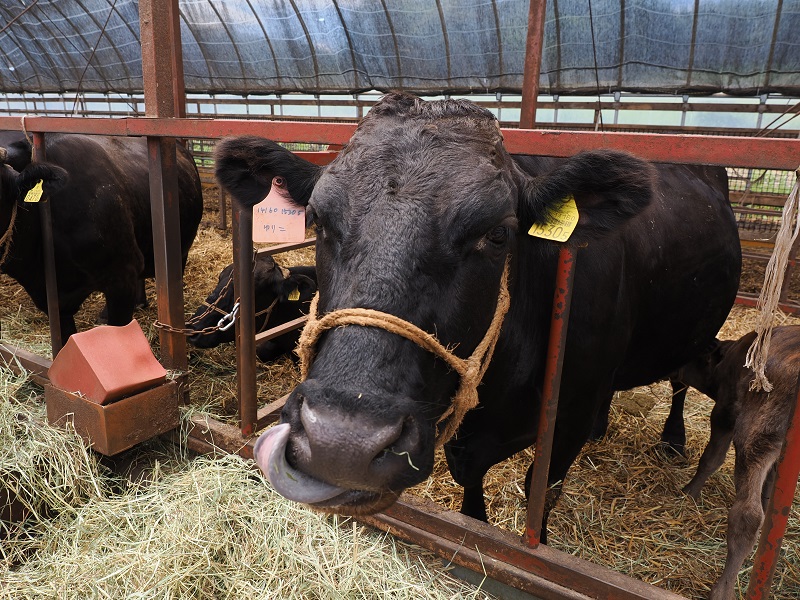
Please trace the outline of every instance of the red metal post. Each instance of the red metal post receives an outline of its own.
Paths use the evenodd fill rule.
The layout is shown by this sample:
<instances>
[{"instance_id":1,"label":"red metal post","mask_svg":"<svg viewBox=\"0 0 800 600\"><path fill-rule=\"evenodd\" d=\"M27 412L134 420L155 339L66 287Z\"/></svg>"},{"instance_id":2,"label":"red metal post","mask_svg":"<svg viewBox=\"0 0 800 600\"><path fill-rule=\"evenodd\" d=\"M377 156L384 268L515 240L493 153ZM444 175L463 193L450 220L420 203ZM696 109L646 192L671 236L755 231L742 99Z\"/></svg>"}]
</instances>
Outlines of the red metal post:
<instances>
[{"instance_id":1,"label":"red metal post","mask_svg":"<svg viewBox=\"0 0 800 600\"><path fill-rule=\"evenodd\" d=\"M800 474L800 404L800 380L799 378L795 405L783 448L777 466L776 478L772 495L764 519L761 536L754 560L746 596L746 600L764 600L768 598L791 508Z\"/></svg>"},{"instance_id":2,"label":"red metal post","mask_svg":"<svg viewBox=\"0 0 800 600\"><path fill-rule=\"evenodd\" d=\"M172 50L171 54L173 78L173 116L180 118L186 117L185 81L184 75L182 49L180 27L180 17L179 4L178 0L166 2L170 15L170 36L172 40Z\"/></svg>"},{"instance_id":3,"label":"red metal post","mask_svg":"<svg viewBox=\"0 0 800 600\"><path fill-rule=\"evenodd\" d=\"M519 128L530 129L534 128L537 101L539 88L546 7L546 0L530 0L526 44L526 53L524 65L521 110Z\"/></svg>"},{"instance_id":4,"label":"red metal post","mask_svg":"<svg viewBox=\"0 0 800 600\"><path fill-rule=\"evenodd\" d=\"M180 222L178 197L176 144L174 138L148 137L151 205L159 320L171 326L181 328L184 324L182 271L180 241ZM142 62L146 115L150 117L174 117L176 108L174 73L176 50L181 40L173 36L174 17L177 13L177 1L142 0L139 4L142 51ZM188 365L185 337L161 328L159 334L162 361L167 368L186 370Z\"/></svg>"},{"instance_id":5,"label":"red metal post","mask_svg":"<svg viewBox=\"0 0 800 600\"><path fill-rule=\"evenodd\" d=\"M252 209L242 208L237 201L232 200L232 214L234 274L234 283L235 297L239 299L239 310L235 323L237 358L237 389L239 400L240 425L242 436L246 438L254 433L257 421L257 400L255 358L255 309L253 263L254 259L252 235Z\"/></svg>"},{"instance_id":6,"label":"red metal post","mask_svg":"<svg viewBox=\"0 0 800 600\"><path fill-rule=\"evenodd\" d=\"M61 329L60 312L55 261L53 229L51 205L49 198L43 198L39 205L39 210L42 233L44 260L44 269L52 353L53 359L60 351L64 342ZM44 161L46 157L45 150L45 133L33 133L34 153L35 161Z\"/></svg>"},{"instance_id":7,"label":"red metal post","mask_svg":"<svg viewBox=\"0 0 800 600\"><path fill-rule=\"evenodd\" d=\"M571 248L565 245L560 250L557 268L551 325L546 359L545 372L537 435L535 457L528 506L525 539L526 544L534 548L539 546L550 462L566 343L570 308L572 298L576 256Z\"/></svg>"}]
</instances>

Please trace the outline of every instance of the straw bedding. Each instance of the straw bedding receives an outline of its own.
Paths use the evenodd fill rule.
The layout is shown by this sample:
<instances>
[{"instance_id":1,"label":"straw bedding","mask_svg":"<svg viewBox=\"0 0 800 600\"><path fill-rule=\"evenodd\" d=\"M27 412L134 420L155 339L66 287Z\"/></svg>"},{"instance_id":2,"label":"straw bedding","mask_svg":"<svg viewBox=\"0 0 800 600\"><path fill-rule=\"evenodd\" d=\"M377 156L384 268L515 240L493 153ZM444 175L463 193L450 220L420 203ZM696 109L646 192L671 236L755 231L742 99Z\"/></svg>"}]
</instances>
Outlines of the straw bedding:
<instances>
[{"instance_id":1,"label":"straw bedding","mask_svg":"<svg viewBox=\"0 0 800 600\"><path fill-rule=\"evenodd\" d=\"M3 370L4 387L11 401L0 403L0 472L3 486L14 490L30 511L23 524L2 528L6 538L0 550L0 597L15 600L49 598L74 599L112 598L207 599L299 598L308 599L367 598L431 599L488 598L486 594L450 576L437 559L426 553L350 521L320 515L279 497L249 463L235 456L190 459L177 449L150 445L148 475L129 482L105 469L73 433L34 425L34 420L43 418L41 409L13 400L13 388L19 385Z\"/></svg>"},{"instance_id":2,"label":"straw bedding","mask_svg":"<svg viewBox=\"0 0 800 600\"><path fill-rule=\"evenodd\" d=\"M156 482L150 485L110 483L100 466L75 477L74 506L40 522L11 561L6 555L0 573L0 599L6 583L50 597L102 580L113 597L138 597L132 591L159 585L158 597L281 597L336 597L337 586L348 591L345 597L404 597L401 591L370 587L384 584L412 590L408 597L461 597L467 588L423 596L448 577L434 569L438 564L422 553L378 535L353 535L354 525L335 526L330 520L274 497L259 475L236 459L183 461L162 448ZM692 598L704 598L724 564L727 510L733 499L733 451L722 468L708 482L698 503L683 495L679 489L691 478L709 434L708 418L713 402L690 389L686 411L688 459L666 458L656 446L669 408L669 385L660 383L617 394L606 439L587 444L568 475L563 495L550 520L550 545ZM229 345L209 350L190 349L191 412L207 412L219 419L232 420L236 407L235 350ZM206 196L206 219L190 254L185 280L185 309L189 316L215 285L219 271L231 261L231 234L216 230L216 194L212 188ZM528 450L493 468L485 480L488 509L491 523L521 534L525 518L523 478L533 453ZM19 287L3 278L0 287L3 338L42 354L48 353L47 322ZM777 600L800 598L800 502L792 511L774 587ZM270 365L258 364L259 397L267 402L289 392L300 379L296 364L286 357ZM409 492L458 510L461 489L451 480L440 452L434 476ZM735 338L754 327L756 311L736 305L719 337ZM395 581L380 566L366 574L355 571L352 556L358 556L358 569L375 554L404 562ZM158 353L153 284L147 284L152 306L136 314ZM103 302L96 297L87 302L77 317L79 330L90 327ZM281 264L312 264L314 251L302 250L279 256ZM757 292L758 265L746 265L745 282ZM80 452L74 449L53 453L77 464ZM72 597L106 597L98 585ZM9 566L33 548L37 557L14 568ZM53 444L37 426L25 436ZM300 557L283 558L289 548L303 553ZM794 277L791 297L799 298ZM740 579L746 586L749 565Z\"/></svg>"}]
</instances>

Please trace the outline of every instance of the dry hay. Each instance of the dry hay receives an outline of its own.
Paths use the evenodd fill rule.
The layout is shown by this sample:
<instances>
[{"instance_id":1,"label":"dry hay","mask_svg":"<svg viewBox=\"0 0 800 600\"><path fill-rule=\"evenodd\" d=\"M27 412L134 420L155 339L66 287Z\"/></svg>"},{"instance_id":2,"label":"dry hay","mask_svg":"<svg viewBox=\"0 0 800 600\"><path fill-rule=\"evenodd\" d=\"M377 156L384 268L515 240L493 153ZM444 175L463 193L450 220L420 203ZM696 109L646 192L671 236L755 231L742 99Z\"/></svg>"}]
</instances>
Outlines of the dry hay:
<instances>
[{"instance_id":1,"label":"dry hay","mask_svg":"<svg viewBox=\"0 0 800 600\"><path fill-rule=\"evenodd\" d=\"M188 460L179 448L151 446L149 476L129 481L109 473L73 432L41 426L42 406L14 400L23 382L2 368L0 375L8 401L0 403L0 479L4 488L13 490L30 511L22 524L2 527L0 554L0 598L16 600L54 598L82 600L90 598L228 599L277 598L329 599L350 598L446 599L490 597L480 590L451 576L441 562L430 554L348 520L320 515L275 494L255 468L237 456Z\"/></svg>"},{"instance_id":2,"label":"dry hay","mask_svg":"<svg viewBox=\"0 0 800 600\"><path fill-rule=\"evenodd\" d=\"M692 476L708 436L708 418L713 402L690 389L686 411L688 459L667 458L656 447L669 407L670 390L664 382L618 394L612 410L608 436L599 442L588 443L570 471L561 500L549 520L551 546L693 598L705 597L724 564L727 511L734 497L732 478L733 451L721 469L707 483L698 503L680 493L680 489ZM192 411L206 412L218 419L233 421L236 405L235 348L229 344L212 350L189 349L192 402ZM189 257L185 280L185 310L189 316L216 284L218 272L231 261L231 232L221 232L213 226L217 221L215 190L208 190L205 219ZM486 477L486 498L491 523L519 534L524 530L525 506L522 482L533 453L527 450L494 467ZM24 292L13 283L0 286L0 312L4 337L39 353L45 353L49 343L46 318L36 311ZM776 600L800 597L800 497L796 500L790 519L774 587ZM298 369L288 357L269 365L257 364L259 398L268 402L290 391L299 380ZM452 481L440 452L433 477L409 491L457 511L462 490ZM757 311L737 305L719 336L725 339L736 338L753 328ZM158 337L151 325L156 316L153 284L147 284L151 306L136 315L158 352ZM90 299L78 315L78 329L90 328L102 303L98 297ZM278 258L285 265L313 263L313 250L302 250ZM263 490L246 477L240 485L247 486L246 503L252 503ZM750 275L752 265L746 264L745 280L757 281L761 274ZM740 580L746 585L750 573L746 568Z\"/></svg>"}]
</instances>

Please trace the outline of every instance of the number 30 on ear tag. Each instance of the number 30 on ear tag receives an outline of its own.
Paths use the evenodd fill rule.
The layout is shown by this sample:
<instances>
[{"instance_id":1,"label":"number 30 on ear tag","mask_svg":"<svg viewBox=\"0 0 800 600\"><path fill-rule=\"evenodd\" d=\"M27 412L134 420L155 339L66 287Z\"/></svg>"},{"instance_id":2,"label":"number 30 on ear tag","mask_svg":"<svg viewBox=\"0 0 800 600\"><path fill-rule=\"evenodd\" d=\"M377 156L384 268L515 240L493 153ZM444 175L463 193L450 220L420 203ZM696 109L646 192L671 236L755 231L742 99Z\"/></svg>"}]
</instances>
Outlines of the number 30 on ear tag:
<instances>
[{"instance_id":1,"label":"number 30 on ear tag","mask_svg":"<svg viewBox=\"0 0 800 600\"><path fill-rule=\"evenodd\" d=\"M39 180L35 185L35 186L28 191L24 199L24 202L30 202L32 203L39 202L43 194L43 180Z\"/></svg>"},{"instance_id":2,"label":"number 30 on ear tag","mask_svg":"<svg viewBox=\"0 0 800 600\"><path fill-rule=\"evenodd\" d=\"M563 199L561 204L552 211L550 220L546 223L542 224L535 224L528 230L529 235L554 241L563 242L567 241L573 232L579 219L579 215L573 195L570 195Z\"/></svg>"},{"instance_id":3,"label":"number 30 on ear tag","mask_svg":"<svg viewBox=\"0 0 800 600\"><path fill-rule=\"evenodd\" d=\"M305 240L305 209L294 204L287 189L284 178L277 176L272 179L270 192L265 199L253 207L253 242L299 242Z\"/></svg>"}]
</instances>

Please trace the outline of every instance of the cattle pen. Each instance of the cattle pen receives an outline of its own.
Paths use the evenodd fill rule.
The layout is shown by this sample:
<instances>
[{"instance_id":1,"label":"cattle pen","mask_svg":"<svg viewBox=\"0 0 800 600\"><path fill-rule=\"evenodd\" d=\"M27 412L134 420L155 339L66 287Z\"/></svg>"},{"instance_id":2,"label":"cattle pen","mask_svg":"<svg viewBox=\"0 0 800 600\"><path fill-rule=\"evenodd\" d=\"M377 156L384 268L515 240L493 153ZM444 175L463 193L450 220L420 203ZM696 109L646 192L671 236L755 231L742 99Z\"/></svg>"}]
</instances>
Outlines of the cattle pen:
<instances>
[{"instance_id":1,"label":"cattle pen","mask_svg":"<svg viewBox=\"0 0 800 600\"><path fill-rule=\"evenodd\" d=\"M58 117L33 115L0 117L0 129L19 130L21 125L31 135L39 157L44 156L45 136L57 132L147 137L148 142L155 235L156 279L159 320L178 329L185 323L178 239L174 179L176 139L216 140L231 135L256 135L280 142L319 145L333 150L300 152L303 157L318 164L327 164L350 138L356 126L351 122L296 121L281 119L188 118L185 113L180 37L176 32L178 2L140 1L145 117L112 118ZM426 502L405 498L381 514L359 518L365 523L411 541L465 567L542 598L678 599L677 595L540 544L536 522L544 500L544 482L536 474L525 539ZM503 126L504 143L510 152L566 157L586 149L609 148L629 151L651 161L710 164L747 169L795 170L800 163L800 139L789 138L611 131L570 131L537 128L535 84L529 84L521 102L519 128ZM195 420L189 434L189 448L199 453L230 452L252 459L255 434L276 421L285 398L256 398L255 339L252 269L252 214L233 206L232 220L235 287L242 300L237 323L237 356L238 428L206 418ZM800 411L796 411L774 493L751 577L747 598L768 598L788 509L791 504L800 466ZM187 372L186 338L166 330L159 331L162 364L178 372ZM16 360L39 381L46 381L50 360L18 348L3 347L0 351L9 364ZM532 2L528 26L528 64L538 65L545 3ZM565 344L566 328L552 328L551 335L553 354L547 370L556 403L560 357L558 350ZM53 249L48 248L48 304L50 315L58 315ZM568 306L571 255L562 253L564 297L557 300ZM53 357L64 344L55 316L50 328ZM543 407L552 414L540 434L545 437L554 425L553 404ZM297 248L298 244L269 248L271 254ZM191 399L191 381L183 377L181 382ZM548 445L541 436L539 457L547 453ZM46 236L52 225L45 216L42 225ZM741 302L754 304L755 298L742 296ZM784 297L784 308L792 309L791 299ZM539 467L546 475L547 463L538 460ZM537 78L532 65L526 77ZM282 332L263 333L259 340Z\"/></svg>"}]
</instances>

